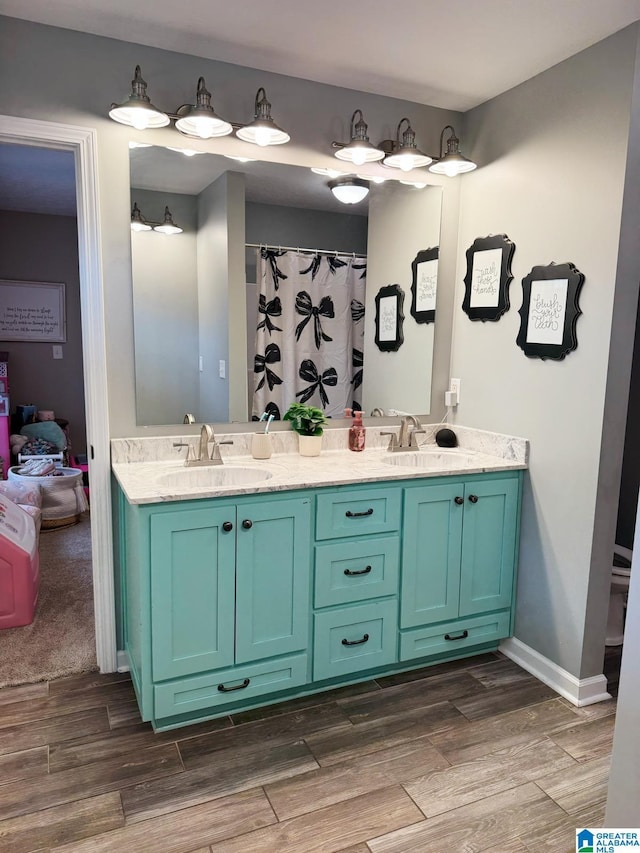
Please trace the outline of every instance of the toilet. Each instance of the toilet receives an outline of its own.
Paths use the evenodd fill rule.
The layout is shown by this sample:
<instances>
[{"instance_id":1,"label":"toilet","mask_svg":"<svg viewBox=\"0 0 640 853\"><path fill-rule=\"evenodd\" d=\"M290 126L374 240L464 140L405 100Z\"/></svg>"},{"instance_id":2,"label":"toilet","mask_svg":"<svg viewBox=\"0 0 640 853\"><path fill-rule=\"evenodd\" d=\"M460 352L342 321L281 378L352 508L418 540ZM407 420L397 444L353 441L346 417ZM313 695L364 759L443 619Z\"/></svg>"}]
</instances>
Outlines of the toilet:
<instances>
[{"instance_id":1,"label":"toilet","mask_svg":"<svg viewBox=\"0 0 640 853\"><path fill-rule=\"evenodd\" d=\"M632 550L616 544L614 551L612 568L609 610L605 646L618 646L623 644L625 610L627 599L631 569Z\"/></svg>"}]
</instances>

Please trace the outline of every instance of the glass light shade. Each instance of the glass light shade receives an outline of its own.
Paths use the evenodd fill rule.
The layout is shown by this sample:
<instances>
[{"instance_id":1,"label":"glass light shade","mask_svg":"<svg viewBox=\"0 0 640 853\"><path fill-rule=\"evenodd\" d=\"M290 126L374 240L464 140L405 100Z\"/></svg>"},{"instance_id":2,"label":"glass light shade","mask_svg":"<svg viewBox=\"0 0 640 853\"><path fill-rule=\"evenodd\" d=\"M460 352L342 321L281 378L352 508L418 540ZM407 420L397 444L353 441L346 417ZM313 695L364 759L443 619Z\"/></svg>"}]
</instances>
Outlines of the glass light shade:
<instances>
[{"instance_id":1,"label":"glass light shade","mask_svg":"<svg viewBox=\"0 0 640 853\"><path fill-rule=\"evenodd\" d=\"M434 163L429 167L429 171L436 174L441 174L452 177L475 170L477 168L477 164L462 155L458 154L447 154L440 160Z\"/></svg>"},{"instance_id":2,"label":"glass light shade","mask_svg":"<svg viewBox=\"0 0 640 853\"><path fill-rule=\"evenodd\" d=\"M356 204L363 200L369 193L369 188L366 182L356 178L348 178L346 179L339 179L329 182L329 186L333 194L341 203L348 204Z\"/></svg>"},{"instance_id":3,"label":"glass light shade","mask_svg":"<svg viewBox=\"0 0 640 853\"><path fill-rule=\"evenodd\" d=\"M236 131L237 137L244 141L264 147L274 145L285 144L290 140L290 136L271 120L257 119L248 125Z\"/></svg>"},{"instance_id":4,"label":"glass light shade","mask_svg":"<svg viewBox=\"0 0 640 853\"><path fill-rule=\"evenodd\" d=\"M427 155L423 154L416 149L411 149L407 150L401 148L395 153L384 158L384 165L394 168L398 168L403 171L407 171L429 165L433 159Z\"/></svg>"},{"instance_id":5,"label":"glass light shade","mask_svg":"<svg viewBox=\"0 0 640 853\"><path fill-rule=\"evenodd\" d=\"M148 231L152 230L151 225L147 224L136 202L134 204L131 215L131 230L137 232Z\"/></svg>"},{"instance_id":6,"label":"glass light shade","mask_svg":"<svg viewBox=\"0 0 640 853\"><path fill-rule=\"evenodd\" d=\"M137 232L149 231L153 229L151 226L144 222L138 221L131 221L131 230Z\"/></svg>"},{"instance_id":7,"label":"glass light shade","mask_svg":"<svg viewBox=\"0 0 640 853\"><path fill-rule=\"evenodd\" d=\"M376 184L380 184L384 183L387 179L383 177L379 176L374 176L362 175L358 174L357 176L359 179L368 181Z\"/></svg>"},{"instance_id":8,"label":"glass light shade","mask_svg":"<svg viewBox=\"0 0 640 853\"><path fill-rule=\"evenodd\" d=\"M231 124L215 114L206 113L206 114L199 113L197 108L193 107L190 111L176 121L176 128L182 133L188 136L206 139L225 136L230 134L233 129Z\"/></svg>"},{"instance_id":9,"label":"glass light shade","mask_svg":"<svg viewBox=\"0 0 640 853\"><path fill-rule=\"evenodd\" d=\"M174 147L168 146L168 149L177 153L180 153L187 157L192 157L204 152L202 152L191 149L178 148Z\"/></svg>"},{"instance_id":10,"label":"glass light shade","mask_svg":"<svg viewBox=\"0 0 640 853\"><path fill-rule=\"evenodd\" d=\"M368 162L374 162L384 159L384 151L376 148L368 142L360 141L356 141L335 150L334 156L343 161L349 162L355 165L363 165Z\"/></svg>"},{"instance_id":11,"label":"glass light shade","mask_svg":"<svg viewBox=\"0 0 640 853\"><path fill-rule=\"evenodd\" d=\"M223 155L226 157L235 161L242 163L252 162L256 162L254 158L250 158L246 157L231 155Z\"/></svg>"},{"instance_id":12,"label":"glass light shade","mask_svg":"<svg viewBox=\"0 0 640 853\"><path fill-rule=\"evenodd\" d=\"M406 185L411 186L418 189L422 189L427 186L427 182L417 182L406 180L400 180L399 183Z\"/></svg>"},{"instance_id":13,"label":"glass light shade","mask_svg":"<svg viewBox=\"0 0 640 853\"><path fill-rule=\"evenodd\" d=\"M345 176L347 173L337 170L329 168L315 167L311 167L311 171L315 174L327 177L334 179L341 176Z\"/></svg>"},{"instance_id":14,"label":"glass light shade","mask_svg":"<svg viewBox=\"0 0 640 853\"><path fill-rule=\"evenodd\" d=\"M148 128L156 128L167 126L170 122L169 117L151 105L143 102L130 100L121 105L116 106L111 109L109 113L109 117L122 124L133 127L138 130L144 130Z\"/></svg>"}]
</instances>

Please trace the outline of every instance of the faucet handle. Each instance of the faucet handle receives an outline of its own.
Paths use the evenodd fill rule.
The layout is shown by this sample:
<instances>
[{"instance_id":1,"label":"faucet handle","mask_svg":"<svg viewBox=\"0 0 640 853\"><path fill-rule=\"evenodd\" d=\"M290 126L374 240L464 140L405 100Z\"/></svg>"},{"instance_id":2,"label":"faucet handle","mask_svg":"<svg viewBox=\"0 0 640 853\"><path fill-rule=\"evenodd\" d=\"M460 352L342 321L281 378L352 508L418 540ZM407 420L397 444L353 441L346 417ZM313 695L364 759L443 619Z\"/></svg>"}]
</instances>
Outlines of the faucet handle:
<instances>
[{"instance_id":1,"label":"faucet handle","mask_svg":"<svg viewBox=\"0 0 640 853\"><path fill-rule=\"evenodd\" d=\"M414 437L418 434L426 434L426 429L413 429L410 433L409 442L409 446L412 447L419 448L419 444Z\"/></svg>"},{"instance_id":2,"label":"faucet handle","mask_svg":"<svg viewBox=\"0 0 640 853\"><path fill-rule=\"evenodd\" d=\"M380 434L382 436L390 436L390 441L388 446L388 450L393 451L398 449L399 445L398 437L395 432L387 431L381 431Z\"/></svg>"}]
</instances>

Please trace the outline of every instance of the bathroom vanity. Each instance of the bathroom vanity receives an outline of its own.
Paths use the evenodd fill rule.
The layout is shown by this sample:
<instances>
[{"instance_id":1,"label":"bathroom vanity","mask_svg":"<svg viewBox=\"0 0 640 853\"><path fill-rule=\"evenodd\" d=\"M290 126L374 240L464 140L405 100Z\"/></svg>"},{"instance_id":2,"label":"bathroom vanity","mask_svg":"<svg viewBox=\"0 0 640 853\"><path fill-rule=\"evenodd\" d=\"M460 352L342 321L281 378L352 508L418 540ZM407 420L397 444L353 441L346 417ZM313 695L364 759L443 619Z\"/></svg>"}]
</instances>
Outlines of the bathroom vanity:
<instances>
[{"instance_id":1,"label":"bathroom vanity","mask_svg":"<svg viewBox=\"0 0 640 853\"><path fill-rule=\"evenodd\" d=\"M235 445L222 467L184 469L167 439L112 443L118 494L119 555L124 641L142 717L161 730L378 676L491 650L512 631L522 472L526 467L526 441L469 430L455 430L467 440L462 448L442 453L432 444L410 454L388 454L384 439L368 434L370 449L358 454L336 448L312 460L290 452L291 433L277 433L285 451L262 463L242 454L251 436L233 436ZM346 430L332 430L334 444L346 446Z\"/></svg>"}]
</instances>

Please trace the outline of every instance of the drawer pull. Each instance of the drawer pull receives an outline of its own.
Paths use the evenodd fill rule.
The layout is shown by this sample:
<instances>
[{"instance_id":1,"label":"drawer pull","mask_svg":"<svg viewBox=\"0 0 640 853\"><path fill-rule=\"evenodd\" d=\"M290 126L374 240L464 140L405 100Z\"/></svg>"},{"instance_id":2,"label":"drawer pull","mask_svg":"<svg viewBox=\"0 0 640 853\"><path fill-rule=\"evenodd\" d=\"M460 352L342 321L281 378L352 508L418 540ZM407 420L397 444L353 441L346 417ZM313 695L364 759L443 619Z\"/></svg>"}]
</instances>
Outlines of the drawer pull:
<instances>
[{"instance_id":1,"label":"drawer pull","mask_svg":"<svg viewBox=\"0 0 640 853\"><path fill-rule=\"evenodd\" d=\"M468 630L464 629L459 635L453 636L449 634L444 634L444 639L448 641L464 639L468 637Z\"/></svg>"},{"instance_id":2,"label":"drawer pull","mask_svg":"<svg viewBox=\"0 0 640 853\"><path fill-rule=\"evenodd\" d=\"M366 632L362 639L354 641L350 641L346 639L342 639L342 645L347 646L351 646L360 645L365 643L369 640L369 636Z\"/></svg>"},{"instance_id":3,"label":"drawer pull","mask_svg":"<svg viewBox=\"0 0 640 853\"><path fill-rule=\"evenodd\" d=\"M368 564L364 569L360 570L355 570L345 569L344 572L345 575L350 577L357 576L366 575L372 571L372 566Z\"/></svg>"},{"instance_id":4,"label":"drawer pull","mask_svg":"<svg viewBox=\"0 0 640 853\"><path fill-rule=\"evenodd\" d=\"M231 687L226 687L223 683L219 684L217 689L221 692L231 692L239 690L244 689L249 686L250 682L250 678L245 678L241 684Z\"/></svg>"},{"instance_id":5,"label":"drawer pull","mask_svg":"<svg viewBox=\"0 0 640 853\"><path fill-rule=\"evenodd\" d=\"M372 515L374 511L373 508L370 508L365 511L361 512L354 512L347 510L345 514L347 518L356 518L370 516Z\"/></svg>"}]
</instances>

